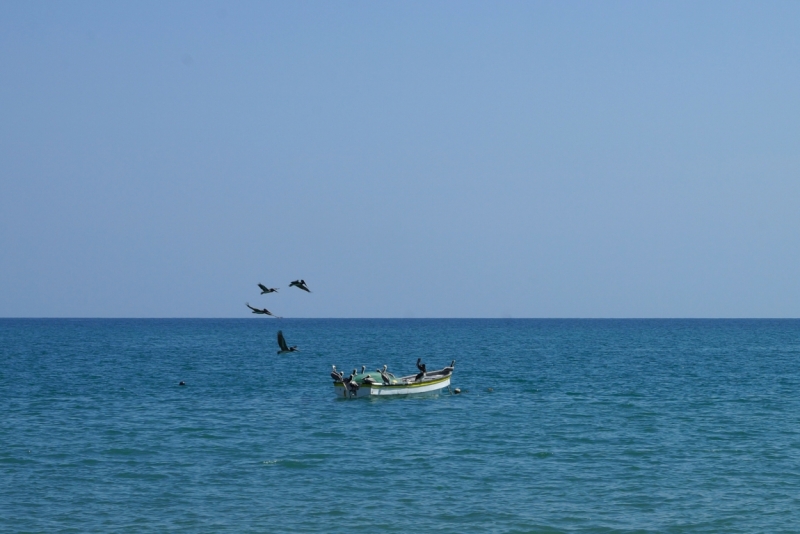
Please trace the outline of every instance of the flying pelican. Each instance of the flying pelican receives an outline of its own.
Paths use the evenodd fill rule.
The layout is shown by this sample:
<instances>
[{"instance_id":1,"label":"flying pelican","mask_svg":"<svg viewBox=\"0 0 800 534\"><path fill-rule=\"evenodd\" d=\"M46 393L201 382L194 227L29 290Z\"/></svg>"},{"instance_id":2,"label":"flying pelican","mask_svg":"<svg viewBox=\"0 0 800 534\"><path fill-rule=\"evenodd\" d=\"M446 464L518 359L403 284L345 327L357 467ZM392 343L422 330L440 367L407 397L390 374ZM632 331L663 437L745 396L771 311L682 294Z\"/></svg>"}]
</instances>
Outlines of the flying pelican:
<instances>
[{"instance_id":1,"label":"flying pelican","mask_svg":"<svg viewBox=\"0 0 800 534\"><path fill-rule=\"evenodd\" d=\"M278 318L282 318L273 314L268 310L266 308L260 309L255 308L249 305L249 303L246 303L247 307L254 311L251 312L257 314L263 314L272 316Z\"/></svg>"},{"instance_id":2,"label":"flying pelican","mask_svg":"<svg viewBox=\"0 0 800 534\"><path fill-rule=\"evenodd\" d=\"M276 354L281 354L289 352L294 352L298 351L297 347L295 346L290 347L288 346L282 333L283 332L279 330L277 334L277 338L280 349Z\"/></svg>"},{"instance_id":3,"label":"flying pelican","mask_svg":"<svg viewBox=\"0 0 800 534\"><path fill-rule=\"evenodd\" d=\"M304 280L300 279L302 280L296 280L292 282L291 282L289 287L295 286L305 291L310 293L311 292L308 288Z\"/></svg>"},{"instance_id":4,"label":"flying pelican","mask_svg":"<svg viewBox=\"0 0 800 534\"><path fill-rule=\"evenodd\" d=\"M279 290L276 288L268 288L264 285L260 283L259 282L258 287L262 290L260 294L273 293L271 292L276 292Z\"/></svg>"}]
</instances>

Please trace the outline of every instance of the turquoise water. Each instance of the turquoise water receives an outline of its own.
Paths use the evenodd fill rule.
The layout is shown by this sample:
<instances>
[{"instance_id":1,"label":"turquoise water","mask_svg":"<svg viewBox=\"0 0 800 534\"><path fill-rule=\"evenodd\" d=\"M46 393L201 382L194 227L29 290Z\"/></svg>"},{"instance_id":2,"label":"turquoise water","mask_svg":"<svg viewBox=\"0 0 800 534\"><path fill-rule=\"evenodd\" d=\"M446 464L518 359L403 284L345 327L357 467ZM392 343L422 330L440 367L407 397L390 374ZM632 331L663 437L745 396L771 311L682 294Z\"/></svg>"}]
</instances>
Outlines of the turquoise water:
<instances>
[{"instance_id":1,"label":"turquoise water","mask_svg":"<svg viewBox=\"0 0 800 534\"><path fill-rule=\"evenodd\" d=\"M800 321L603 320L4 320L0 329L0 532L412 532L798 532L800 526ZM412 374L418 356L434 369L457 359L453 384L464 394L352 400L335 399L329 376L331 363L343 369L388 365L395 374ZM277 329L303 352L277 356Z\"/></svg>"}]
</instances>

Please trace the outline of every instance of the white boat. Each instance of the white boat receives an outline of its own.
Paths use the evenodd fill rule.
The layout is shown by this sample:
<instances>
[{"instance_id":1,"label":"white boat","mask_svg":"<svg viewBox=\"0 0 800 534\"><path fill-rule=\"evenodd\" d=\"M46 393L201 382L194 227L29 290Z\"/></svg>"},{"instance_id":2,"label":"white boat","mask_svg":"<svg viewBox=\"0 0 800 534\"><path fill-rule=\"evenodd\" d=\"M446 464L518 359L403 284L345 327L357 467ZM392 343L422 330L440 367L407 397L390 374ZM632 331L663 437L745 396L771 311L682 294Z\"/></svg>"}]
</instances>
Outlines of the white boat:
<instances>
[{"instance_id":1,"label":"white boat","mask_svg":"<svg viewBox=\"0 0 800 534\"><path fill-rule=\"evenodd\" d=\"M438 391L449 387L454 368L455 360L450 365L442 369L430 372L424 371L417 374L400 377L395 377L391 374L379 371L353 374L349 377L333 381L337 397L352 398L357 398L375 396L404 395L427 393Z\"/></svg>"}]
</instances>

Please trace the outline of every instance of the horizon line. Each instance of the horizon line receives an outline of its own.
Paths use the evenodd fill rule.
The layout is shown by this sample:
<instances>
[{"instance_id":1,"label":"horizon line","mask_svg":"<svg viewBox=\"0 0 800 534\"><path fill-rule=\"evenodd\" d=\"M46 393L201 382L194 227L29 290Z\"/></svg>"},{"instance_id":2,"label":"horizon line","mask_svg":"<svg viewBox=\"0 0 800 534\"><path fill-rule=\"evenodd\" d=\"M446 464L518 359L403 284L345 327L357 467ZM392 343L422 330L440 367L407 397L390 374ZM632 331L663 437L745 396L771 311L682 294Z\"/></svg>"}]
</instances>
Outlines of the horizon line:
<instances>
[{"instance_id":1,"label":"horizon line","mask_svg":"<svg viewBox=\"0 0 800 534\"><path fill-rule=\"evenodd\" d=\"M632 321L641 320L714 320L718 321L729 320L798 320L800 317L283 317L279 318L267 319L276 321L287 320L434 320L595 320L599 321L608 320L628 320ZM178 317L174 316L154 317L99 317L77 316L53 317L38 317L32 316L24 317L0 316L0 320L265 320L258 317Z\"/></svg>"}]
</instances>

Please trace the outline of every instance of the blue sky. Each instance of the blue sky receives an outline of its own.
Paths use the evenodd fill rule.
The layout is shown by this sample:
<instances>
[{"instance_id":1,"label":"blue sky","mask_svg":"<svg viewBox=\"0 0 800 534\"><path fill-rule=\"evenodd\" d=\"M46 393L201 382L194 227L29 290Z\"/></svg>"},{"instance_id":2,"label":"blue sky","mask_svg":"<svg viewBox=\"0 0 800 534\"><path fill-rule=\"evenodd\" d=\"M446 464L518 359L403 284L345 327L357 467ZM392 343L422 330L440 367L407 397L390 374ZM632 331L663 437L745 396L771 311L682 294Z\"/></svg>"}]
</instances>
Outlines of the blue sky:
<instances>
[{"instance_id":1,"label":"blue sky","mask_svg":"<svg viewBox=\"0 0 800 534\"><path fill-rule=\"evenodd\" d=\"M246 317L245 300L287 317L800 317L800 2L384 2L3 2L0 12L0 317ZM296 278L305 278L313 294L286 287ZM281 288L279 294L258 296L257 282Z\"/></svg>"}]
</instances>

